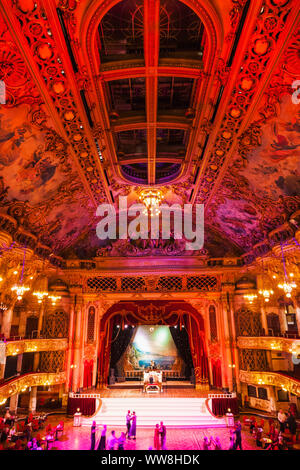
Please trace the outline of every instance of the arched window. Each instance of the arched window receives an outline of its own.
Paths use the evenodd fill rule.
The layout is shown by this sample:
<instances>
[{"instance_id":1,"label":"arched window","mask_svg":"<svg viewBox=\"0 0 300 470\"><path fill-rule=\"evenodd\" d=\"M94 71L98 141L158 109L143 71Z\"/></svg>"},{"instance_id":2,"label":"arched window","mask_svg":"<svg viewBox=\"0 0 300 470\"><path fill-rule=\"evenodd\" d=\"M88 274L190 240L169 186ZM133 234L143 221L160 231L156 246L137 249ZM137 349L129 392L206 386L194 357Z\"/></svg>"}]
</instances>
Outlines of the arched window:
<instances>
[{"instance_id":1,"label":"arched window","mask_svg":"<svg viewBox=\"0 0 300 470\"><path fill-rule=\"evenodd\" d=\"M87 342L90 343L94 341L94 337L95 321L95 309L92 305L89 309L88 313L87 332Z\"/></svg>"},{"instance_id":2,"label":"arched window","mask_svg":"<svg viewBox=\"0 0 300 470\"><path fill-rule=\"evenodd\" d=\"M214 342L218 340L217 328L216 313L215 307L212 304L209 308L209 315L210 331L211 341Z\"/></svg>"}]
</instances>

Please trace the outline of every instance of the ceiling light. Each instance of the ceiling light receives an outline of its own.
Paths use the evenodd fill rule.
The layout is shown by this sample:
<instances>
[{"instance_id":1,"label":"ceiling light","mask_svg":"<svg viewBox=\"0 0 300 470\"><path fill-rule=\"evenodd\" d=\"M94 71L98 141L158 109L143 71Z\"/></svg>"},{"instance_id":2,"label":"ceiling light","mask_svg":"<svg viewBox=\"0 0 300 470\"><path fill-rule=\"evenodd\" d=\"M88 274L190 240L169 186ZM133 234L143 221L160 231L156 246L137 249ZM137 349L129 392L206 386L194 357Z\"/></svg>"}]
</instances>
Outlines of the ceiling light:
<instances>
[{"instance_id":1,"label":"ceiling light","mask_svg":"<svg viewBox=\"0 0 300 470\"><path fill-rule=\"evenodd\" d=\"M145 209L144 214L146 214L150 213L151 218L152 217L159 214L160 212L159 205L164 197L162 190L159 189L147 188L140 191L139 196L140 201L144 204L146 208Z\"/></svg>"}]
</instances>

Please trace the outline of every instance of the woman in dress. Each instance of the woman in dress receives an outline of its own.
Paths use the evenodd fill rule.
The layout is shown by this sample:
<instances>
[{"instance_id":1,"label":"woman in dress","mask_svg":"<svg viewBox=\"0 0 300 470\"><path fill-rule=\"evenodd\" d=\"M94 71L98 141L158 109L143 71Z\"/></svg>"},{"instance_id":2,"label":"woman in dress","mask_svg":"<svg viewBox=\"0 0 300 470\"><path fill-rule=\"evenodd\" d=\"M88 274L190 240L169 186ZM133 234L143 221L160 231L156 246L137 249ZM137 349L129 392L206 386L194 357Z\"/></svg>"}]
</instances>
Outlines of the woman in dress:
<instances>
[{"instance_id":1,"label":"woman in dress","mask_svg":"<svg viewBox=\"0 0 300 470\"><path fill-rule=\"evenodd\" d=\"M103 428L101 432L101 437L98 446L97 450L105 450L106 448L106 436L107 426L105 425L103 425Z\"/></svg>"},{"instance_id":2,"label":"woman in dress","mask_svg":"<svg viewBox=\"0 0 300 470\"><path fill-rule=\"evenodd\" d=\"M160 450L160 429L159 424L156 424L154 435L154 449L156 450Z\"/></svg>"},{"instance_id":3,"label":"woman in dress","mask_svg":"<svg viewBox=\"0 0 300 470\"><path fill-rule=\"evenodd\" d=\"M131 425L129 433L129 437L132 437L134 441L135 439L136 441L136 418L137 418L135 413L134 410L131 419Z\"/></svg>"}]
</instances>

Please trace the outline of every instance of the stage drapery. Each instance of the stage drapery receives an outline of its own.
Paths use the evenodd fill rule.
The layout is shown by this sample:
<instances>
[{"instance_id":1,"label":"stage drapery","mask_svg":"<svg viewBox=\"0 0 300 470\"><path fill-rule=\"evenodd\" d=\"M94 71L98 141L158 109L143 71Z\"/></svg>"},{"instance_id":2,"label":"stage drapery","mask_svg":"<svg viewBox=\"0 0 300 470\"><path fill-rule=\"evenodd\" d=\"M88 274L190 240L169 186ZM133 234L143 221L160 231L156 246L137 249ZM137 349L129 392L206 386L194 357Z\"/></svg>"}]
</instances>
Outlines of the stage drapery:
<instances>
[{"instance_id":1,"label":"stage drapery","mask_svg":"<svg viewBox=\"0 0 300 470\"><path fill-rule=\"evenodd\" d=\"M79 407L80 411L83 415L90 416L94 414L96 409L96 399L94 398L69 398L68 401L67 410L67 414L70 415L74 415L74 413L76 413Z\"/></svg>"},{"instance_id":2,"label":"stage drapery","mask_svg":"<svg viewBox=\"0 0 300 470\"><path fill-rule=\"evenodd\" d=\"M221 364L220 360L217 360L213 361L212 359L212 375L213 385L217 388L222 388L222 381Z\"/></svg>"},{"instance_id":3,"label":"stage drapery","mask_svg":"<svg viewBox=\"0 0 300 470\"><path fill-rule=\"evenodd\" d=\"M86 388L91 388L93 384L92 385L93 375L93 364L94 364L93 360L86 360L84 363L84 378L83 387Z\"/></svg>"},{"instance_id":4,"label":"stage drapery","mask_svg":"<svg viewBox=\"0 0 300 470\"><path fill-rule=\"evenodd\" d=\"M126 329L124 325L122 330L121 325L121 319L117 317L113 320L115 324L113 329L111 346L110 359L110 368L112 369L117 368L117 364L126 350L132 338L134 330L130 325ZM116 375L121 375L121 371L117 371ZM119 328L117 328L117 324L119 324Z\"/></svg>"},{"instance_id":5,"label":"stage drapery","mask_svg":"<svg viewBox=\"0 0 300 470\"><path fill-rule=\"evenodd\" d=\"M185 363L186 367L185 376L187 377L191 376L193 366L193 362L190 349L189 340L187 332L185 328L180 330L180 328L170 327L170 332L176 347L181 357Z\"/></svg>"},{"instance_id":6,"label":"stage drapery","mask_svg":"<svg viewBox=\"0 0 300 470\"><path fill-rule=\"evenodd\" d=\"M204 386L208 385L208 360L205 349L204 336L204 331L200 330L199 326L194 317L190 315L186 315L184 318L186 327L189 338L191 353L193 360L195 374L196 386L201 384Z\"/></svg>"},{"instance_id":7,"label":"stage drapery","mask_svg":"<svg viewBox=\"0 0 300 470\"><path fill-rule=\"evenodd\" d=\"M231 411L234 415L238 414L239 411L237 398L213 398L212 401L212 413L217 416L221 416L225 415L228 411L229 408Z\"/></svg>"}]
</instances>

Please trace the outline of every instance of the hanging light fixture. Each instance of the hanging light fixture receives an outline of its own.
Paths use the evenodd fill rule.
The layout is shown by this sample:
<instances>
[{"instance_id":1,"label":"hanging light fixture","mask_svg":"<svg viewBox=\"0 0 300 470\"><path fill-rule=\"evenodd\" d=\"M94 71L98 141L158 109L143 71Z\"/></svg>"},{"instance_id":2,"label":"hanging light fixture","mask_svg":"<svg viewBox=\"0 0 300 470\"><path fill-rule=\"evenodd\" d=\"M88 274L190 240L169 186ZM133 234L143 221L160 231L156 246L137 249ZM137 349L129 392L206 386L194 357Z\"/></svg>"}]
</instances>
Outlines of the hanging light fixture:
<instances>
[{"instance_id":1,"label":"hanging light fixture","mask_svg":"<svg viewBox=\"0 0 300 470\"><path fill-rule=\"evenodd\" d=\"M48 297L51 301L52 305L55 306L58 299L59 301L61 298L61 296L49 295Z\"/></svg>"},{"instance_id":2,"label":"hanging light fixture","mask_svg":"<svg viewBox=\"0 0 300 470\"><path fill-rule=\"evenodd\" d=\"M255 294L245 294L244 297L247 301L248 299L249 304L253 304L253 302L257 297L257 295Z\"/></svg>"},{"instance_id":3,"label":"hanging light fixture","mask_svg":"<svg viewBox=\"0 0 300 470\"><path fill-rule=\"evenodd\" d=\"M287 298L290 298L291 296L292 290L297 287L297 285L294 281L290 281L288 277L288 274L286 268L285 260L282 243L281 244L281 249L282 257L284 272L284 282L279 284L278 283L278 287L283 290ZM290 273L289 276L293 278L293 273Z\"/></svg>"},{"instance_id":4,"label":"hanging light fixture","mask_svg":"<svg viewBox=\"0 0 300 470\"><path fill-rule=\"evenodd\" d=\"M33 294L37 299L39 304L41 304L44 299L45 298L49 296L47 288L48 286L47 282L47 278L46 276L42 276L37 279L35 283L35 289L37 286L37 288L33 293Z\"/></svg>"},{"instance_id":5,"label":"hanging light fixture","mask_svg":"<svg viewBox=\"0 0 300 470\"><path fill-rule=\"evenodd\" d=\"M23 285L23 279L25 262L26 252L26 245L24 248L23 262L21 275L20 282L19 284L15 284L11 289L11 290L16 292L18 301L19 300L21 300L23 296L26 291L30 290L30 288L26 286ZM19 271L14 271L17 272Z\"/></svg>"},{"instance_id":6,"label":"hanging light fixture","mask_svg":"<svg viewBox=\"0 0 300 470\"><path fill-rule=\"evenodd\" d=\"M268 289L264 287L264 272L263 259L262 261L262 289L259 290L259 293L263 298L265 302L269 302L271 295L275 294L273 293L275 292L271 289Z\"/></svg>"},{"instance_id":7,"label":"hanging light fixture","mask_svg":"<svg viewBox=\"0 0 300 470\"><path fill-rule=\"evenodd\" d=\"M146 214L150 213L151 218L152 217L159 214L160 212L159 206L163 198L164 198L163 191L159 189L150 188L146 188L146 189L141 190L139 194L139 199L145 206L144 214Z\"/></svg>"}]
</instances>

